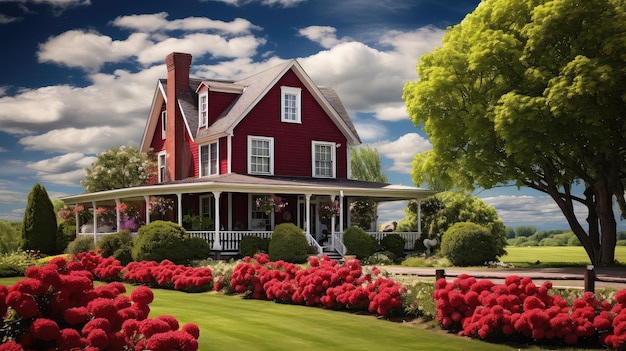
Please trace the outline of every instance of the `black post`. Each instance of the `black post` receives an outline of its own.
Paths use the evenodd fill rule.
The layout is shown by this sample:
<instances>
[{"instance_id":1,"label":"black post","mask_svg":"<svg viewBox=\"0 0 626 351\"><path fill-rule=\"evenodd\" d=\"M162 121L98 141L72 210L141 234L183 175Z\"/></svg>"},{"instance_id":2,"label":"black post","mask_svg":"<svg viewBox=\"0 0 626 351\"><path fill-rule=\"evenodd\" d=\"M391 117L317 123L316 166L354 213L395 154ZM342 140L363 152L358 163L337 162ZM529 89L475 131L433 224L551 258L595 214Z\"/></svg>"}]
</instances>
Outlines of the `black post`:
<instances>
[{"instance_id":1,"label":"black post","mask_svg":"<svg viewBox=\"0 0 626 351\"><path fill-rule=\"evenodd\" d=\"M436 281L442 278L445 278L445 270L443 269L438 269L435 271L435 275Z\"/></svg>"},{"instance_id":2,"label":"black post","mask_svg":"<svg viewBox=\"0 0 626 351\"><path fill-rule=\"evenodd\" d=\"M584 276L584 288L585 292L595 292L595 281L596 277L594 269L594 265L587 265L586 270Z\"/></svg>"}]
</instances>

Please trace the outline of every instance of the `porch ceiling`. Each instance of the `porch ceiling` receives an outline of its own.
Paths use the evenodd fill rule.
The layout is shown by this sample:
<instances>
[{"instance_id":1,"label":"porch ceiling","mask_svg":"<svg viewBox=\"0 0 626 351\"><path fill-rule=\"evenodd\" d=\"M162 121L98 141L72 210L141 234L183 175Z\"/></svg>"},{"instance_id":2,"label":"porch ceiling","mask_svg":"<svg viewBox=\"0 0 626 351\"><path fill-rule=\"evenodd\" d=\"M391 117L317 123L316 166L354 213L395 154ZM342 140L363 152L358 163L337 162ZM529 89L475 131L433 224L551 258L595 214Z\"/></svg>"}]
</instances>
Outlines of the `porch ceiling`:
<instances>
[{"instance_id":1,"label":"porch ceiling","mask_svg":"<svg viewBox=\"0 0 626 351\"><path fill-rule=\"evenodd\" d=\"M369 182L345 179L337 179L246 175L232 173L215 177L195 178L190 178L180 181L98 192L81 194L62 197L61 200L69 204L109 200L117 198L140 198L144 196L183 193L198 193L218 191L225 192L254 193L306 194L319 195L338 195L342 191L345 196L374 198L378 201L387 201L419 199L435 194L435 191L408 186Z\"/></svg>"}]
</instances>

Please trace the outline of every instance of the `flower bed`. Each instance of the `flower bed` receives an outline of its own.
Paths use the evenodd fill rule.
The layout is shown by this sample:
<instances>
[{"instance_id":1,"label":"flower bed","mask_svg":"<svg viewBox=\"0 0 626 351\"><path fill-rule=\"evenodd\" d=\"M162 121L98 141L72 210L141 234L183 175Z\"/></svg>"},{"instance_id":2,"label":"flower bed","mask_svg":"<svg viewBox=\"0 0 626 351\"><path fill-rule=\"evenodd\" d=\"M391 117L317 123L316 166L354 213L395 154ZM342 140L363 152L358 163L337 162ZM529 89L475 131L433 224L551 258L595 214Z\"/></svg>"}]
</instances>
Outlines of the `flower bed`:
<instances>
[{"instance_id":1,"label":"flower bed","mask_svg":"<svg viewBox=\"0 0 626 351\"><path fill-rule=\"evenodd\" d=\"M154 297L151 289L143 286L135 289L129 296L123 295L126 291L124 285L118 282L113 282L96 288L93 284L93 275L87 268L96 269L93 258L88 255L84 257L84 263L80 260L69 262L64 258L60 257L51 260L49 264L43 267L32 266L25 272L26 278L9 287L0 286L0 314L2 318L3 326L0 330L0 339L5 342L0 346L0 351L37 350L169 350L173 349L192 351L198 349L199 330L196 324L186 324L180 330L178 321L173 316L160 316L156 318L148 318L151 303Z\"/></svg>"},{"instance_id":2,"label":"flower bed","mask_svg":"<svg viewBox=\"0 0 626 351\"><path fill-rule=\"evenodd\" d=\"M521 278L517 276L508 276L503 285L497 285L488 280L478 280L468 275L461 275L450 283L444 277L436 282L436 289L433 295L436 303L437 313L436 320L440 322L443 328L455 331L462 335L500 342L505 338L515 338L542 343L573 345L586 344L602 344L617 350L626 350L626 290L619 291L615 296L614 303L597 300L592 293L588 292L571 304L559 296L550 294L551 281L538 286L534 284L530 278Z\"/></svg>"},{"instance_id":3,"label":"flower bed","mask_svg":"<svg viewBox=\"0 0 626 351\"><path fill-rule=\"evenodd\" d=\"M257 254L252 258L248 257L244 258L244 262L237 265L233 272L230 284L238 293L243 293L250 298L272 300L277 302L298 304L310 306L320 306L327 309L365 311L383 316L402 308L402 299L403 287L395 281L379 276L380 272L375 266L371 274L364 272L358 260L352 260L343 265L339 265L337 261L324 258L313 257L309 259L310 268L304 268L300 266L282 261L271 262L266 254Z\"/></svg>"}]
</instances>

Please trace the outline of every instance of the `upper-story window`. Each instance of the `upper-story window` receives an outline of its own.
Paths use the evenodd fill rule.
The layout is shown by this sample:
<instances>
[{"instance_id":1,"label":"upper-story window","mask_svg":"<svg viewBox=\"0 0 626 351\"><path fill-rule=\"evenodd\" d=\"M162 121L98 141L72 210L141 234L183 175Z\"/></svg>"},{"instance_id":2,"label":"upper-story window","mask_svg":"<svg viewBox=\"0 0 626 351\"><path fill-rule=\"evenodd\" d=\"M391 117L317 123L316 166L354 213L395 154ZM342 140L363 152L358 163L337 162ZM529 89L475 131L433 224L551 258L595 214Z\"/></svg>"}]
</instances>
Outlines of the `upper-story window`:
<instances>
[{"instance_id":1,"label":"upper-story window","mask_svg":"<svg viewBox=\"0 0 626 351\"><path fill-rule=\"evenodd\" d=\"M158 154L157 158L158 164L158 182L161 183L165 181L166 179L166 153L167 152L163 151Z\"/></svg>"},{"instance_id":2,"label":"upper-story window","mask_svg":"<svg viewBox=\"0 0 626 351\"><path fill-rule=\"evenodd\" d=\"M218 161L218 142L208 144L199 146L200 168L200 177L215 175L219 174Z\"/></svg>"},{"instance_id":3,"label":"upper-story window","mask_svg":"<svg viewBox=\"0 0 626 351\"><path fill-rule=\"evenodd\" d=\"M281 87L281 122L297 123L301 123L301 89L292 87Z\"/></svg>"},{"instance_id":4,"label":"upper-story window","mask_svg":"<svg viewBox=\"0 0 626 351\"><path fill-rule=\"evenodd\" d=\"M167 111L162 111L161 114L161 135L163 140L166 139L166 134L167 116Z\"/></svg>"},{"instance_id":5,"label":"upper-story window","mask_svg":"<svg viewBox=\"0 0 626 351\"><path fill-rule=\"evenodd\" d=\"M336 178L336 173L335 161L336 153L336 147L335 143L329 142L312 141L312 162L313 176L315 177Z\"/></svg>"},{"instance_id":6,"label":"upper-story window","mask_svg":"<svg viewBox=\"0 0 626 351\"><path fill-rule=\"evenodd\" d=\"M273 174L274 170L274 139L269 137L264 137L248 136L248 173L253 174Z\"/></svg>"},{"instance_id":7,"label":"upper-story window","mask_svg":"<svg viewBox=\"0 0 626 351\"><path fill-rule=\"evenodd\" d=\"M208 124L208 94L204 93L206 94L201 94L199 97L198 105L199 115L199 125L200 127L207 126Z\"/></svg>"}]
</instances>

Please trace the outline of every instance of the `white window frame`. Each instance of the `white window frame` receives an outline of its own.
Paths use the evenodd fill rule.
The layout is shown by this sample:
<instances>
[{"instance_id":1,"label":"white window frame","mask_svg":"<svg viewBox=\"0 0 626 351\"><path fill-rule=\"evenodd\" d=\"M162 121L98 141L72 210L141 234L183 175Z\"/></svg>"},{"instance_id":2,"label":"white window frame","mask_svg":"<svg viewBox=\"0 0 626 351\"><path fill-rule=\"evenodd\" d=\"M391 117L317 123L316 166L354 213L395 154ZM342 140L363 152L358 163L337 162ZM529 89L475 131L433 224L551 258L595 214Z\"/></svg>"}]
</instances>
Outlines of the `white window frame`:
<instances>
[{"instance_id":1,"label":"white window frame","mask_svg":"<svg viewBox=\"0 0 626 351\"><path fill-rule=\"evenodd\" d=\"M301 123L301 88L281 86L281 122L290 123ZM286 113L287 105L286 107L285 100L286 96L295 96L295 112L292 119L291 115Z\"/></svg>"},{"instance_id":2,"label":"white window frame","mask_svg":"<svg viewBox=\"0 0 626 351\"><path fill-rule=\"evenodd\" d=\"M198 147L198 157L199 173L199 177L202 177L219 175L220 171L219 166L219 143L216 141L211 143L200 145ZM208 171L206 175L203 171L202 148L207 146L208 150ZM215 150L215 160L211 159L211 151ZM214 160L215 163L215 172L212 172L211 165Z\"/></svg>"},{"instance_id":3,"label":"white window frame","mask_svg":"<svg viewBox=\"0 0 626 351\"><path fill-rule=\"evenodd\" d=\"M247 159L247 166L248 174L255 174L274 175L274 138L270 137L252 136L248 136ZM252 162L252 141L265 141L269 142L269 172L263 172L253 171Z\"/></svg>"},{"instance_id":4,"label":"white window frame","mask_svg":"<svg viewBox=\"0 0 626 351\"><path fill-rule=\"evenodd\" d=\"M311 152L312 150L312 176L318 178L336 178L336 163L337 155L336 149L337 151L336 143L332 142L315 141L315 139L312 143ZM318 174L316 164L317 159L316 158L316 146L328 146L331 150L330 157L331 155L331 161L330 159L331 164L330 168L331 174L329 175L324 175Z\"/></svg>"},{"instance_id":5,"label":"white window frame","mask_svg":"<svg viewBox=\"0 0 626 351\"><path fill-rule=\"evenodd\" d=\"M158 179L158 183L160 183L165 182L166 178L167 160L167 156L166 151L162 151L158 153L157 157L158 169L158 173L157 175Z\"/></svg>"},{"instance_id":6,"label":"white window frame","mask_svg":"<svg viewBox=\"0 0 626 351\"><path fill-rule=\"evenodd\" d=\"M162 140L165 140L167 135L166 129L167 127L167 111L165 110L161 112L161 134Z\"/></svg>"},{"instance_id":7,"label":"white window frame","mask_svg":"<svg viewBox=\"0 0 626 351\"><path fill-rule=\"evenodd\" d=\"M206 127L208 124L208 93L203 93L199 95L198 100L199 124L200 127ZM204 101L204 106L203 104Z\"/></svg>"},{"instance_id":8,"label":"white window frame","mask_svg":"<svg viewBox=\"0 0 626 351\"><path fill-rule=\"evenodd\" d=\"M199 205L198 214L202 217L207 217L213 219L215 219L215 202L214 197L211 193L207 195L203 195L199 196ZM204 201L208 201L209 213L204 213L203 209L203 205L202 207Z\"/></svg>"}]
</instances>

